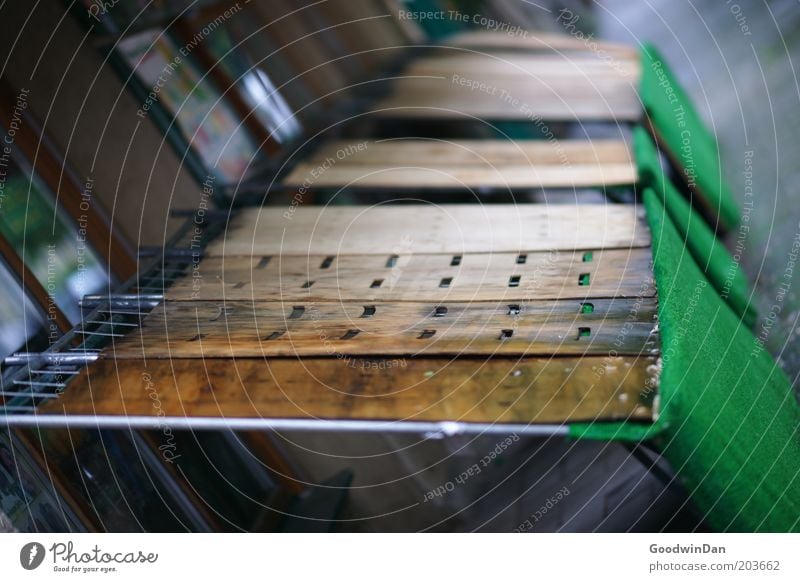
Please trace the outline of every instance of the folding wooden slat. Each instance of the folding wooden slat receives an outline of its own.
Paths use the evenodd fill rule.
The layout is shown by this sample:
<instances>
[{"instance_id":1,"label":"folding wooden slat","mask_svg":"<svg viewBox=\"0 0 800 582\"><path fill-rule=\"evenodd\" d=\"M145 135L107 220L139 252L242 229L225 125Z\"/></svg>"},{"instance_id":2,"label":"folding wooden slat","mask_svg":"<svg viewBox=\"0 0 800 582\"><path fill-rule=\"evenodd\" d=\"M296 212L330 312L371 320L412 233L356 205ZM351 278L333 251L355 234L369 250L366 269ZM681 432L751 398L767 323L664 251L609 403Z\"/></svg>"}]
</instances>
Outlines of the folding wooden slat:
<instances>
[{"instance_id":1,"label":"folding wooden slat","mask_svg":"<svg viewBox=\"0 0 800 582\"><path fill-rule=\"evenodd\" d=\"M573 188L593 186L610 186L632 184L638 180L630 150L622 140L608 140L524 141L514 142L499 140L456 140L452 141L401 139L376 141L338 141L327 143L294 169L283 181L284 186L300 188L342 187L427 188Z\"/></svg>"},{"instance_id":2,"label":"folding wooden slat","mask_svg":"<svg viewBox=\"0 0 800 582\"><path fill-rule=\"evenodd\" d=\"M331 255L207 258L194 269L191 275L178 280L167 292L167 299L179 301L206 300L255 300L269 298L284 301L516 301L554 299L581 299L589 297L631 297L655 294L651 281L649 248L625 250L478 254L430 254L388 253L384 255Z\"/></svg>"},{"instance_id":3,"label":"folding wooden slat","mask_svg":"<svg viewBox=\"0 0 800 582\"><path fill-rule=\"evenodd\" d=\"M568 165L599 164L632 164L632 153L624 141L607 139L592 140L524 141L490 140L446 140L401 138L397 139L346 141L333 141L325 144L303 161L308 164L334 160L336 165L374 165L400 161L413 165L471 166L480 160L493 166L528 166L557 164Z\"/></svg>"},{"instance_id":4,"label":"folding wooden slat","mask_svg":"<svg viewBox=\"0 0 800 582\"><path fill-rule=\"evenodd\" d=\"M563 81L573 82L582 78L588 87L605 82L620 82L638 86L641 76L641 65L638 55L634 54L632 58L618 59L601 59L594 55L546 53L534 54L523 54L504 52L493 52L489 54L462 51L425 57L414 60L404 70L404 74L410 76L438 75L451 77L455 75L480 80L484 77L530 77L556 83Z\"/></svg>"},{"instance_id":5,"label":"folding wooden slat","mask_svg":"<svg viewBox=\"0 0 800 582\"><path fill-rule=\"evenodd\" d=\"M505 32L496 32L479 30L458 33L446 39L444 45L448 47L480 51L516 51L524 54L539 53L567 53L590 54L631 60L639 57L636 48L627 45L594 39L590 42L567 34L544 33L537 31L523 31L519 34L509 34Z\"/></svg>"},{"instance_id":6,"label":"folding wooden slat","mask_svg":"<svg viewBox=\"0 0 800 582\"><path fill-rule=\"evenodd\" d=\"M466 73L462 76L453 74L416 77L406 77L395 80L390 94L373 105L369 112L383 118L468 119L531 121L593 121L634 122L640 120L643 114L635 79L588 81L585 76L539 78L532 76L491 76Z\"/></svg>"},{"instance_id":7,"label":"folding wooden slat","mask_svg":"<svg viewBox=\"0 0 800 582\"><path fill-rule=\"evenodd\" d=\"M552 251L574 251L578 249L600 249L650 247L650 236L641 209L628 205L518 205L508 204L486 205L391 205L332 207L290 206L284 209L247 209L235 215L225 235L207 247L206 256L248 256L259 257L282 255L377 255L447 253L451 254Z\"/></svg>"},{"instance_id":8,"label":"folding wooden slat","mask_svg":"<svg viewBox=\"0 0 800 582\"><path fill-rule=\"evenodd\" d=\"M538 38L532 41L535 50L515 50L516 40L507 38L503 41L488 35L466 34L448 50L442 50L415 60L403 72L404 76L393 81L390 94L373 106L373 114L386 118L485 119L490 120L543 121L639 121L644 114L638 91L642 76L642 66L637 52L611 45L608 51L573 38L555 35L548 39ZM481 39L489 42L488 53L469 44ZM554 44L548 49L548 40Z\"/></svg>"},{"instance_id":9,"label":"folding wooden slat","mask_svg":"<svg viewBox=\"0 0 800 582\"><path fill-rule=\"evenodd\" d=\"M651 420L653 407L646 390L657 382L657 363L655 357L511 358L462 358L376 359L333 358L236 358L152 360L102 360L87 368L58 400L42 405L40 415L87 414L148 417L164 422L164 417L187 417L230 419L253 418L475 422L480 423L554 423L588 420Z\"/></svg>"},{"instance_id":10,"label":"folding wooden slat","mask_svg":"<svg viewBox=\"0 0 800 582\"><path fill-rule=\"evenodd\" d=\"M113 356L119 358L249 357L270 356L322 356L339 354L423 356L438 355L604 355L613 350L618 354L640 355L654 348L655 298L597 299L567 301L442 303L380 303L372 304L325 302L286 303L277 301L237 302L169 302L159 307L148 316L143 327L114 345Z\"/></svg>"}]
</instances>

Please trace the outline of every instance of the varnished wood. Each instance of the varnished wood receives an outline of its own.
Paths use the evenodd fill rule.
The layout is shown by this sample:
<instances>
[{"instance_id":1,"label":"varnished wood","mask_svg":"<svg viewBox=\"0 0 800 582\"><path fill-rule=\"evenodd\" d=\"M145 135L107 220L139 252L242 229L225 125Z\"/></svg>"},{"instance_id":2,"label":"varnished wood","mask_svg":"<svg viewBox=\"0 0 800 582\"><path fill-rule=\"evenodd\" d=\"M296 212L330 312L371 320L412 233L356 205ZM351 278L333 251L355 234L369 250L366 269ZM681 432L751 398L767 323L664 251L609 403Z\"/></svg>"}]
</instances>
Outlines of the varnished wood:
<instances>
[{"instance_id":1,"label":"varnished wood","mask_svg":"<svg viewBox=\"0 0 800 582\"><path fill-rule=\"evenodd\" d=\"M522 31L518 34L480 30L472 30L451 35L444 44L448 47L479 51L499 50L506 51L512 50L524 53L562 53L566 52L594 54L601 58L607 55L621 59L630 60L638 59L638 53L634 47L627 45L594 39L589 42L567 34L547 33L539 31Z\"/></svg>"},{"instance_id":2,"label":"varnished wood","mask_svg":"<svg viewBox=\"0 0 800 582\"><path fill-rule=\"evenodd\" d=\"M402 139L332 141L323 145L303 161L309 164L333 160L336 165L373 165L402 162L411 165L452 166L471 166L479 162L494 166L516 166L606 164L633 164L633 155L624 141L611 139L585 140L520 141L498 140L464 140Z\"/></svg>"},{"instance_id":3,"label":"varnished wood","mask_svg":"<svg viewBox=\"0 0 800 582\"><path fill-rule=\"evenodd\" d=\"M552 299L580 299L590 297L633 297L654 295L649 249L566 252L472 254L410 254L398 248L400 254L370 255L331 255L206 258L187 276L177 281L167 292L167 299L184 301L199 300L351 301L391 302L406 301L522 301Z\"/></svg>"},{"instance_id":4,"label":"varnished wood","mask_svg":"<svg viewBox=\"0 0 800 582\"><path fill-rule=\"evenodd\" d=\"M405 187L428 188L496 187L505 188L567 188L632 184L638 179L630 151L624 142L609 140L526 141L514 142L499 140L471 140L451 141L402 139L377 141L337 141L326 144L294 169L282 182L287 187L342 187L347 186L400 188Z\"/></svg>"},{"instance_id":5,"label":"varnished wood","mask_svg":"<svg viewBox=\"0 0 800 582\"><path fill-rule=\"evenodd\" d=\"M650 234L641 210L631 205L488 205L391 205L332 207L309 206L258 208L244 209L236 215L224 234L207 248L207 256L326 255L363 254L481 253L526 252L558 250L631 248L650 246Z\"/></svg>"},{"instance_id":6,"label":"varnished wood","mask_svg":"<svg viewBox=\"0 0 800 582\"><path fill-rule=\"evenodd\" d=\"M535 301L515 303L381 303L365 305L359 303L311 302L294 305L276 301L168 302L151 311L142 327L106 350L106 354L118 358L158 358L358 355L495 355L606 354L612 352L637 355L657 350L655 335L656 303L653 297L633 299L601 299L561 301Z\"/></svg>"},{"instance_id":7,"label":"varnished wood","mask_svg":"<svg viewBox=\"0 0 800 582\"><path fill-rule=\"evenodd\" d=\"M601 59L592 54L554 53L521 54L512 52L495 51L488 54L469 52L456 52L419 58L411 62L404 70L404 74L409 76L428 75L452 76L453 74L480 79L485 76L490 77L529 77L553 82L566 81L591 88L595 84L614 79L637 87L641 76L641 65L638 59L621 59L607 60Z\"/></svg>"},{"instance_id":8,"label":"varnished wood","mask_svg":"<svg viewBox=\"0 0 800 582\"><path fill-rule=\"evenodd\" d=\"M451 74L422 77L405 77L394 81L392 93L371 106L370 113L385 118L483 119L492 120L541 121L605 121L632 122L641 120L643 113L636 86L628 80L599 80L593 83L579 82L571 78L554 78L539 79L529 76L504 76L470 75L466 74L455 77ZM473 82L480 83L474 89L468 85Z\"/></svg>"},{"instance_id":9,"label":"varnished wood","mask_svg":"<svg viewBox=\"0 0 800 582\"><path fill-rule=\"evenodd\" d=\"M522 423L553 423L594 420L652 420L652 410L645 396L657 381L657 366L654 357L513 358L403 359L351 359L327 358L243 359L209 358L201 362L191 359L97 361L82 373L59 399L41 406L40 414L85 414L236 418L274 418Z\"/></svg>"}]
</instances>

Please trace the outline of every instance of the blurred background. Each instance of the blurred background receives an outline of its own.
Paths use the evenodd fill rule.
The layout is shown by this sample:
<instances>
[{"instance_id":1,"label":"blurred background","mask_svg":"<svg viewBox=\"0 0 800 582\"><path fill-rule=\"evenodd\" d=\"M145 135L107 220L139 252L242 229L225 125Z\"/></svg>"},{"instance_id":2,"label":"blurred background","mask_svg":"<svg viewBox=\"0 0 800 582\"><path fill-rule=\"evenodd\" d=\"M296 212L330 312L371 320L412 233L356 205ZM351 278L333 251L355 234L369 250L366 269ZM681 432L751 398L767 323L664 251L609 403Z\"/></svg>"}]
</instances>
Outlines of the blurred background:
<instances>
[{"instance_id":1,"label":"blurred background","mask_svg":"<svg viewBox=\"0 0 800 582\"><path fill-rule=\"evenodd\" d=\"M273 188L275 174L302 151L308 135L338 136L336 121L380 94L380 86L353 94L342 90L375 74L397 71L405 58L455 29L475 27L474 20L429 22L405 33L419 42L385 37L386 49L370 59L351 56L357 39L346 23L400 10L448 9L519 28L624 43L637 47L648 41L660 50L720 143L723 171L747 220L725 240L755 288L752 298L761 315L754 331L794 382L800 369L797 320L800 308L793 270L800 237L800 168L794 168L800 142L800 87L794 65L800 57L800 7L796 0L496 1L389 2L375 1L310 3L128 0L38 0L0 5L0 87L5 148L0 153L0 355L44 350L80 320L79 298L113 288L136 274L140 259L172 243L183 217L213 207L223 211L237 204L288 204L293 194ZM498 445L495 437L430 439L422 436L273 434L270 438L232 433L174 434L185 461L178 470L156 456L161 434L85 429L13 430L3 426L0 441L0 530L42 531L305 530L465 530L512 531L538 512L537 531L705 530L705 526L667 464L646 447L633 450L617 443L577 443L561 438L525 438L515 441L497 464L450 496L425 498ZM303 43L303 29L320 33ZM338 200L358 203L358 192ZM295 51L277 50L296 41ZM486 129L466 128L466 137Z\"/></svg>"}]
</instances>

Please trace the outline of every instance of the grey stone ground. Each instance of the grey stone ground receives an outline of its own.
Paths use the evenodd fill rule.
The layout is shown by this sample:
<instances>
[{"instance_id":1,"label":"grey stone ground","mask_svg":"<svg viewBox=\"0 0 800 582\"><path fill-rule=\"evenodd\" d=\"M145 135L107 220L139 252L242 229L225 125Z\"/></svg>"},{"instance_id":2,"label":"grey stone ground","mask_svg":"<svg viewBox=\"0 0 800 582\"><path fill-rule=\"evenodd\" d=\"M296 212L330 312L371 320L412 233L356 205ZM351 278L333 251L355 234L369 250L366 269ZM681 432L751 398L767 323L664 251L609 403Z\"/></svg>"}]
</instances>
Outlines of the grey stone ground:
<instances>
[{"instance_id":1,"label":"grey stone ground","mask_svg":"<svg viewBox=\"0 0 800 582\"><path fill-rule=\"evenodd\" d=\"M800 312L800 265L792 272L790 258L793 241L800 233L800 83L800 3L796 0L643 0L602 0L594 7L598 36L626 42L651 42L658 47L718 137L724 172L740 203L744 202L746 152L752 152L753 207L750 232L741 232L744 248L742 266L755 288L754 300L760 314L757 334L766 324L767 346L793 380L800 371L800 329L797 325ZM784 281L792 284L781 301L780 284ZM777 308L778 312L773 326L764 320ZM734 247L740 232L729 237L729 246Z\"/></svg>"}]
</instances>

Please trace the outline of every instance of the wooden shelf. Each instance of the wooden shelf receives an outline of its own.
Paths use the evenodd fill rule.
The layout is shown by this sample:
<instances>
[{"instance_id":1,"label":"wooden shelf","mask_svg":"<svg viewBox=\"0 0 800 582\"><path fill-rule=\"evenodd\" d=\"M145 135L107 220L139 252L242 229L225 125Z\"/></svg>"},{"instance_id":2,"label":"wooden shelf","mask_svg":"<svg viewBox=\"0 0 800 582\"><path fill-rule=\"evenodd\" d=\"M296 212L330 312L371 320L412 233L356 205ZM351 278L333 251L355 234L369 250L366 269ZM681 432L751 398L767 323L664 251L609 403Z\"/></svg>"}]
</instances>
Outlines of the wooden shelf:
<instances>
[{"instance_id":1,"label":"wooden shelf","mask_svg":"<svg viewBox=\"0 0 800 582\"><path fill-rule=\"evenodd\" d=\"M165 301L145 318L141 328L106 348L57 401L43 406L40 413L150 416L231 419L331 419L353 421L407 421L485 423L557 423L588 420L653 419L652 399L658 384L660 343L656 318L657 299L650 268L650 234L635 208L628 206L398 205L369 207L310 207L249 209L236 216L226 238L209 247L207 256L171 288Z\"/></svg>"},{"instance_id":2,"label":"wooden shelf","mask_svg":"<svg viewBox=\"0 0 800 582\"><path fill-rule=\"evenodd\" d=\"M630 151L624 142L608 140L523 141L515 142L499 140L457 140L449 141L403 139L378 141L330 141L293 169L283 182L283 186L299 188L347 187L424 188L571 188L629 185L637 182L637 171Z\"/></svg>"}]
</instances>

